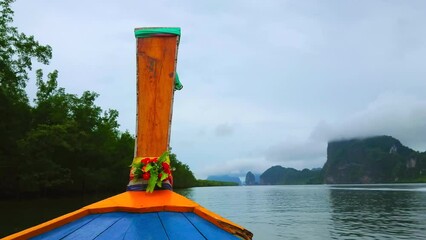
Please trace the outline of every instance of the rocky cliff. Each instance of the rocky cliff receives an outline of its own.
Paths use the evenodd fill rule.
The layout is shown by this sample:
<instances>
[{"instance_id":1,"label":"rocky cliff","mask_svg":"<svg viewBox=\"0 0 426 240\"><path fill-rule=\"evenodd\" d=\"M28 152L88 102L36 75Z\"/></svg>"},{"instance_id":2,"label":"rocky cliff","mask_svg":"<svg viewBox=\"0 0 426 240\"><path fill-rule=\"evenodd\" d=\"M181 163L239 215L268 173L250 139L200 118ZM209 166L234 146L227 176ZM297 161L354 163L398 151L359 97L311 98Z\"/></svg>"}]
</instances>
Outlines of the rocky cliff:
<instances>
[{"instance_id":1,"label":"rocky cliff","mask_svg":"<svg viewBox=\"0 0 426 240\"><path fill-rule=\"evenodd\" d=\"M255 175L250 171L246 174L245 180L245 184L248 185L255 185L256 183Z\"/></svg>"},{"instance_id":2,"label":"rocky cliff","mask_svg":"<svg viewBox=\"0 0 426 240\"><path fill-rule=\"evenodd\" d=\"M323 183L383 183L406 182L422 182L426 181L426 153L419 153L401 144L399 140L389 136L378 136L368 138L337 141L329 142L327 150L327 160L323 168L322 175Z\"/></svg>"}]
</instances>

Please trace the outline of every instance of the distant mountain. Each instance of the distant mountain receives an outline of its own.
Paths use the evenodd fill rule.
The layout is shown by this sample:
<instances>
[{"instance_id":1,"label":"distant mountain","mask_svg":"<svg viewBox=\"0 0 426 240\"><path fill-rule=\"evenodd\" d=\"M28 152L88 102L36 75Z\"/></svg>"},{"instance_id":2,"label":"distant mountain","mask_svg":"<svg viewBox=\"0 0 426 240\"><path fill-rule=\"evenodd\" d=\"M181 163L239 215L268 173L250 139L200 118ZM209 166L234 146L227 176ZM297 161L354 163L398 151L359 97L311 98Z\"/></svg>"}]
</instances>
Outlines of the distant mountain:
<instances>
[{"instance_id":1,"label":"distant mountain","mask_svg":"<svg viewBox=\"0 0 426 240\"><path fill-rule=\"evenodd\" d=\"M255 175L255 182L256 184L260 184L260 175L262 174L257 173L253 174Z\"/></svg>"},{"instance_id":2,"label":"distant mountain","mask_svg":"<svg viewBox=\"0 0 426 240\"><path fill-rule=\"evenodd\" d=\"M227 175L215 175L211 176L208 176L207 180L217 181L228 182L234 182L239 184L240 185L242 184L240 178L238 177Z\"/></svg>"},{"instance_id":3,"label":"distant mountain","mask_svg":"<svg viewBox=\"0 0 426 240\"><path fill-rule=\"evenodd\" d=\"M245 180L243 184L248 185L258 185L260 182L260 175L262 175L257 173L253 173L251 171L247 172L247 173L245 177Z\"/></svg>"},{"instance_id":4,"label":"distant mountain","mask_svg":"<svg viewBox=\"0 0 426 240\"><path fill-rule=\"evenodd\" d=\"M250 171L246 174L245 181L245 185L255 185L256 183L255 179L255 175Z\"/></svg>"},{"instance_id":5,"label":"distant mountain","mask_svg":"<svg viewBox=\"0 0 426 240\"><path fill-rule=\"evenodd\" d=\"M324 183L383 183L406 182L426 182L426 153L419 153L401 144L400 141L390 136L378 136L368 138L337 141L329 142L327 150L327 160L323 168L322 177Z\"/></svg>"},{"instance_id":6,"label":"distant mountain","mask_svg":"<svg viewBox=\"0 0 426 240\"><path fill-rule=\"evenodd\" d=\"M260 175L260 184L267 185L274 185L297 184L305 184L320 183L321 169L316 169L308 170L310 169L297 170L293 168L287 168L280 166L273 166L265 171L264 173Z\"/></svg>"},{"instance_id":7,"label":"distant mountain","mask_svg":"<svg viewBox=\"0 0 426 240\"><path fill-rule=\"evenodd\" d=\"M398 140L390 136L377 136L368 138L334 141L328 142L327 153L327 160L322 168L318 168L298 170L279 166L273 166L260 175L248 172L245 178L246 185L251 185L255 184L268 185L305 184L348 184L371 183L407 183L426 182L426 152L421 153L413 150L405 146ZM211 176L220 181L235 181L240 183L239 178L232 177L227 176Z\"/></svg>"}]
</instances>

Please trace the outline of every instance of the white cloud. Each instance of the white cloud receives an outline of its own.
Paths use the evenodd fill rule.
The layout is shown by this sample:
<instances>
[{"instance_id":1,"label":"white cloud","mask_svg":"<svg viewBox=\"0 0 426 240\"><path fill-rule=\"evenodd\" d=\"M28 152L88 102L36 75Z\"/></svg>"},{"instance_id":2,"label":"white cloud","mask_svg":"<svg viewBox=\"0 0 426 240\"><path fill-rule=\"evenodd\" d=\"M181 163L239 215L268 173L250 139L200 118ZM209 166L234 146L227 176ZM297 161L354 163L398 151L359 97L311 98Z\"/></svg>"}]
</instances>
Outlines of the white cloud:
<instances>
[{"instance_id":1,"label":"white cloud","mask_svg":"<svg viewBox=\"0 0 426 240\"><path fill-rule=\"evenodd\" d=\"M324 164L325 160L327 145L325 142L319 141L314 141L309 139L305 141L298 142L291 139L286 140L288 141L270 147L266 150L266 154L267 158L270 162L279 162L283 163L283 166L288 167L303 168L304 165L308 165L305 167L320 167Z\"/></svg>"},{"instance_id":2,"label":"white cloud","mask_svg":"<svg viewBox=\"0 0 426 240\"><path fill-rule=\"evenodd\" d=\"M228 124L221 124L216 126L215 131L216 136L222 137L226 137L227 136L232 135L233 131L234 131L233 127Z\"/></svg>"},{"instance_id":3,"label":"white cloud","mask_svg":"<svg viewBox=\"0 0 426 240\"><path fill-rule=\"evenodd\" d=\"M426 99L414 97L410 95L387 93L380 96L363 110L355 113L344 118L337 122L322 122L315 128L312 134L312 139L323 140L330 140L346 138L361 137L380 135L390 135L402 141L402 143L418 150L426 151Z\"/></svg>"},{"instance_id":4,"label":"white cloud","mask_svg":"<svg viewBox=\"0 0 426 240\"><path fill-rule=\"evenodd\" d=\"M224 161L217 161L205 166L201 169L197 175L197 177L202 178L206 178L212 175L222 175L227 174L241 176L245 176L248 171L255 173L263 173L266 169L270 167L270 164L261 158L245 158L241 159L232 159Z\"/></svg>"}]
</instances>

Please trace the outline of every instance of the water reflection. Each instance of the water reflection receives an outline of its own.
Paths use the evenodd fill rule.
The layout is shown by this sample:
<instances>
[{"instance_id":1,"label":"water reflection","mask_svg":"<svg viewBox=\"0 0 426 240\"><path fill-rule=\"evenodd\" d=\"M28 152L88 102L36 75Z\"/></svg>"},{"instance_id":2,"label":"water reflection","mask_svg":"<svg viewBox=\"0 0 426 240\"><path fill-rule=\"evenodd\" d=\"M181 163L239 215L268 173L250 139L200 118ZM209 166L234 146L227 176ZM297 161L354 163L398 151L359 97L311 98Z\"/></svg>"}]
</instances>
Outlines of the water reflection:
<instances>
[{"instance_id":1,"label":"water reflection","mask_svg":"<svg viewBox=\"0 0 426 240\"><path fill-rule=\"evenodd\" d=\"M392 239L398 236L398 239L424 239L426 232L426 209L424 203L426 200L426 194L421 185L416 186L410 185L347 185L345 186L331 186L329 190L331 211L331 218L333 222L333 227L330 232L333 239Z\"/></svg>"},{"instance_id":2,"label":"water reflection","mask_svg":"<svg viewBox=\"0 0 426 240\"><path fill-rule=\"evenodd\" d=\"M186 198L193 199L194 195L193 197L193 191L195 191L191 188L186 188L184 189L174 189L174 193L175 192L182 195L186 197Z\"/></svg>"},{"instance_id":3,"label":"water reflection","mask_svg":"<svg viewBox=\"0 0 426 240\"><path fill-rule=\"evenodd\" d=\"M350 185L329 186L325 185L301 186L259 186L204 188L194 188L182 193L207 208L245 227L254 233L254 239L426 239L426 185L376 185L370 186Z\"/></svg>"}]
</instances>

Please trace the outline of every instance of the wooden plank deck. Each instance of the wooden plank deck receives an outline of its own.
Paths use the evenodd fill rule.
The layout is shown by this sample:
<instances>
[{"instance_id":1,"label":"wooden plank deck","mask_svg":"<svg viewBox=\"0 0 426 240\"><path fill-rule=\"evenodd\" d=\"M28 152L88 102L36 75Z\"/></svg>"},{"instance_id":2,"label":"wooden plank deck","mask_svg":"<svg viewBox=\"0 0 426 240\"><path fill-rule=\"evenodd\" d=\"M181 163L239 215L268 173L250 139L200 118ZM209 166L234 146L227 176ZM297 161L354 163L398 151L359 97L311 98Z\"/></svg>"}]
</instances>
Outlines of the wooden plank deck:
<instances>
[{"instance_id":1,"label":"wooden plank deck","mask_svg":"<svg viewBox=\"0 0 426 240\"><path fill-rule=\"evenodd\" d=\"M139 213L117 212L110 213L92 214L30 239L38 240L53 239L147 239L172 240L189 239L193 240L200 239L240 239L235 236L221 229L193 213L171 212Z\"/></svg>"},{"instance_id":2,"label":"wooden plank deck","mask_svg":"<svg viewBox=\"0 0 426 240\"><path fill-rule=\"evenodd\" d=\"M81 234L95 234L97 239L179 239L180 233L175 233L179 231L186 234L186 230L180 227L176 230L175 226L182 225L186 223L177 222L173 219L183 220L191 224L203 237L202 239L252 239L252 233L246 229L206 209L194 202L176 193L166 190L159 190L152 193L148 193L140 191L125 192L92 204L75 211L22 231L11 235L4 238L4 240L19 239L87 239L87 237L79 235L76 231L81 228L88 227L90 231L87 233L82 232ZM98 219L101 214L110 214L101 216L107 216L108 217ZM97 234L93 233L91 225L97 231ZM105 229L99 228L101 225L106 227ZM119 215L121 214L131 214L129 215ZM166 226L171 226L170 230Z\"/></svg>"}]
</instances>

